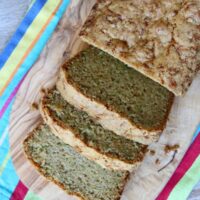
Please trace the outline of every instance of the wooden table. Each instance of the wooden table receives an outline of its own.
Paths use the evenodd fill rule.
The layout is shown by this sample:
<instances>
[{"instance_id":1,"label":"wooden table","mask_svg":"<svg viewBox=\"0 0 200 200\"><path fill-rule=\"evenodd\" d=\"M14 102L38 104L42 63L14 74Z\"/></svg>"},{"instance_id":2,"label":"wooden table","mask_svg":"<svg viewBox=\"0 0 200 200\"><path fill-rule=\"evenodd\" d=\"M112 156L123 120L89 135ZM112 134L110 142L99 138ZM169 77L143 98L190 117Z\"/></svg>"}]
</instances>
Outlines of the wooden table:
<instances>
[{"instance_id":1,"label":"wooden table","mask_svg":"<svg viewBox=\"0 0 200 200\"><path fill-rule=\"evenodd\" d=\"M0 53L4 47L9 39L17 27L19 23L23 17L29 5L31 0L1 0L0 3L0 48ZM200 198L200 181L199 184L196 186L188 199L191 200L199 200Z\"/></svg>"}]
</instances>

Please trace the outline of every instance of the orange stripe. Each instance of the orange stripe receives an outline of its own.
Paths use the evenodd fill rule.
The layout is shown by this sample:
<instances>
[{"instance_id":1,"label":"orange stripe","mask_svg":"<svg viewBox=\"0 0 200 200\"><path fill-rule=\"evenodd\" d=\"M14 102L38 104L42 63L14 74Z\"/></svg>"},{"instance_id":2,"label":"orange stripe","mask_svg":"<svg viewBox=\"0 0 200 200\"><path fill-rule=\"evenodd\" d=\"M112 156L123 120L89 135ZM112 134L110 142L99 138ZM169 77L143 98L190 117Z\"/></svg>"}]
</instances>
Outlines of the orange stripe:
<instances>
[{"instance_id":1,"label":"orange stripe","mask_svg":"<svg viewBox=\"0 0 200 200\"><path fill-rule=\"evenodd\" d=\"M1 96L11 80L15 74L16 72L24 61L25 59L32 49L37 41L40 37L46 28L47 26L50 22L57 11L61 4L61 0L60 2L54 10L49 18L42 28L41 30L31 44L22 58L14 70L9 78L6 82L4 86L1 90L0 92L0 96Z\"/></svg>"}]
</instances>

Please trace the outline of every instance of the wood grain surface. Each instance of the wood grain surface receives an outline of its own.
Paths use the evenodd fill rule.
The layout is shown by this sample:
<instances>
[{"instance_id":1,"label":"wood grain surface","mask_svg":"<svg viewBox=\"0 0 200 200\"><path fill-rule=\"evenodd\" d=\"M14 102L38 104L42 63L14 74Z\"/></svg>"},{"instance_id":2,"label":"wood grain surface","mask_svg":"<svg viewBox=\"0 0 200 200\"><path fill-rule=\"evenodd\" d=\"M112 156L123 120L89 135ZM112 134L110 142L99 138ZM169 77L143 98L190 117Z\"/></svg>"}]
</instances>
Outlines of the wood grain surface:
<instances>
[{"instance_id":1,"label":"wood grain surface","mask_svg":"<svg viewBox=\"0 0 200 200\"><path fill-rule=\"evenodd\" d=\"M69 200L74 198L66 195L63 191L53 184L48 182L36 172L36 171L29 163L24 156L22 148L22 142L29 132L40 123L41 119L38 110L31 109L34 102L38 103L41 96L41 88L49 88L54 85L57 77L57 73L60 66L66 59L72 56L82 49L84 45L77 36L82 25L95 1L93 0L76 0L78 1L73 1L55 31L39 58L27 76L20 89L17 95L12 111L9 134L10 136L11 152L14 164L18 174L24 183L34 191L46 200L61 200L65 199ZM174 121L171 125L163 135L159 143L151 146L157 148L170 141L169 130L173 132L174 129L177 135L178 129L177 127L185 128L183 125L181 126L182 121L177 121L183 119L183 116L176 119L175 118L184 105L185 107L185 113L190 113L191 116L199 111L200 111L200 106L198 104L200 96L200 92L198 86L200 82L200 74L194 83L185 99L176 99L171 117L171 121ZM171 166L158 176L155 176L153 180L157 178L166 181L170 176L171 172L175 169L188 146L192 136L197 120L192 124L189 120L195 119L200 116L193 117L185 116L184 121L186 125L191 124L191 131L181 139L175 140L180 142L181 146L180 152ZM143 172L145 167L149 166L149 168L154 167L148 156L147 157L144 163L138 171L138 174L132 177L137 183L137 178L140 177L140 173ZM195 200L200 199L200 184L194 190L190 196L189 200ZM124 196L124 199L135 200L135 198L129 198L129 192L135 190L131 188L135 181L130 182L127 190L127 195ZM138 184L145 195L152 186L141 188L141 184L149 184L138 180ZM158 152L158 157L164 157L162 165L171 155L165 156L162 151ZM159 183L158 179L154 186ZM192 105L187 105L189 101ZM189 141L184 142L185 138ZM178 125L174 125L175 121Z\"/></svg>"}]
</instances>

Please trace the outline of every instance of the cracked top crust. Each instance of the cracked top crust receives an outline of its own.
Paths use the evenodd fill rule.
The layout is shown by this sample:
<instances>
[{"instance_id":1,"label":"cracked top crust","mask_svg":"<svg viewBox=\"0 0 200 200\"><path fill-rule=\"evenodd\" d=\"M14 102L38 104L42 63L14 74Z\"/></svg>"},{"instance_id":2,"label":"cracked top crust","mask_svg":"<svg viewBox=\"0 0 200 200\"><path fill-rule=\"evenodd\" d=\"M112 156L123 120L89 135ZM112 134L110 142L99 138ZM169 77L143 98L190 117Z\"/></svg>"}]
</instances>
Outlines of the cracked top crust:
<instances>
[{"instance_id":1,"label":"cracked top crust","mask_svg":"<svg viewBox=\"0 0 200 200\"><path fill-rule=\"evenodd\" d=\"M93 9L80 34L83 40L100 48L116 57L167 88L176 95L181 95L185 93L192 81L195 75L200 68L200 1L196 0L189 0L185 1L181 0L143 0L139 1L135 0L99 0Z\"/></svg>"}]
</instances>

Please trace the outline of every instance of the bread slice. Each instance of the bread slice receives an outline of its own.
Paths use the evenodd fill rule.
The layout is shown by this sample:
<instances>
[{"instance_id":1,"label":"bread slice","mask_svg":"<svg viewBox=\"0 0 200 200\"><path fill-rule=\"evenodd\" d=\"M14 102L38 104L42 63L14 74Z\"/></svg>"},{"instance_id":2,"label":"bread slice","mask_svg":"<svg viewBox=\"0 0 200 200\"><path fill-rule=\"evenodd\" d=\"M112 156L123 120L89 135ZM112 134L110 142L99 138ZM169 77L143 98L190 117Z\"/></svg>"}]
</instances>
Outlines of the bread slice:
<instances>
[{"instance_id":1,"label":"bread slice","mask_svg":"<svg viewBox=\"0 0 200 200\"><path fill-rule=\"evenodd\" d=\"M64 100L57 90L52 89L43 97L40 104L40 108L41 114L44 120L50 127L53 133L65 142L71 146L77 151L89 159L95 161L103 167L112 169L117 170L127 170L131 171L137 167L142 160L147 149L147 146L133 141L117 135L111 131L105 129L99 124L94 121L88 114L83 111L79 110Z\"/></svg>"},{"instance_id":2,"label":"bread slice","mask_svg":"<svg viewBox=\"0 0 200 200\"><path fill-rule=\"evenodd\" d=\"M129 173L125 171L114 171L105 169L100 166L94 162L89 160L78 153L70 146L66 144L52 133L47 125L41 125L33 131L25 140L23 143L25 153L28 159L36 168L41 174L49 180L52 181L69 194L74 195L83 200L119 200L125 184Z\"/></svg>"},{"instance_id":3,"label":"bread slice","mask_svg":"<svg viewBox=\"0 0 200 200\"><path fill-rule=\"evenodd\" d=\"M103 127L112 131L119 135L144 144L148 144L158 140L160 134L165 127L169 112L173 101L174 95L166 89L155 82L136 71L128 67L123 63L104 52L94 47L90 46L75 57L68 61L62 66L57 84L57 88L65 99L71 104L78 108L83 110L98 121Z\"/></svg>"},{"instance_id":4,"label":"bread slice","mask_svg":"<svg viewBox=\"0 0 200 200\"><path fill-rule=\"evenodd\" d=\"M162 0L158 1L134 0L99 0L93 9L80 34L81 38L88 43L102 49L157 82L164 86L178 96L184 94L187 90L197 72L200 68L200 19L199 15L200 5L200 0L183 1L185 0Z\"/></svg>"}]
</instances>

